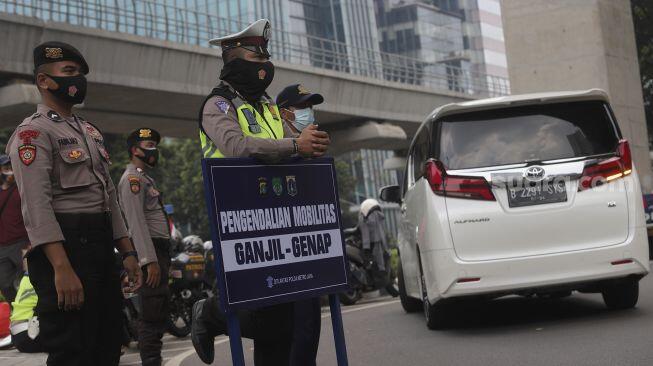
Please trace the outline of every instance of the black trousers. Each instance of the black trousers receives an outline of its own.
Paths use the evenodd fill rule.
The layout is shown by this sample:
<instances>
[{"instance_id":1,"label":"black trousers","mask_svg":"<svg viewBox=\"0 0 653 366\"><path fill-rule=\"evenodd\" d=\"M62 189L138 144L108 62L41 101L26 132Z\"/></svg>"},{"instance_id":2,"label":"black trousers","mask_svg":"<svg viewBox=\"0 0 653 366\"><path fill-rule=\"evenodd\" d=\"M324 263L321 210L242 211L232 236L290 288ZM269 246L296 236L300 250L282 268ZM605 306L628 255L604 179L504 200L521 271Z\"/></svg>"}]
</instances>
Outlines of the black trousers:
<instances>
[{"instance_id":1,"label":"black trousers","mask_svg":"<svg viewBox=\"0 0 653 366\"><path fill-rule=\"evenodd\" d=\"M320 298L313 298L298 301L294 303L294 329L293 340L291 349L290 366L316 366L316 359L318 350L321 328L321 309Z\"/></svg>"},{"instance_id":2,"label":"black trousers","mask_svg":"<svg viewBox=\"0 0 653 366\"><path fill-rule=\"evenodd\" d=\"M144 276L143 285L138 292L141 302L142 309L138 325L138 337L140 354L143 366L160 366L162 363L161 350L163 345L161 340L166 329L166 323L169 312L169 296L168 277L170 262L169 247L170 243L168 239L160 239L154 238L153 240L161 275L159 286L152 288L145 283L147 279L147 269L143 266L143 272Z\"/></svg>"},{"instance_id":3,"label":"black trousers","mask_svg":"<svg viewBox=\"0 0 653 366\"><path fill-rule=\"evenodd\" d=\"M293 333L293 303L286 303L253 310L240 310L238 314L242 337L254 339L254 365L259 366L282 366L289 365ZM220 311L218 297L210 297L204 305L201 321L208 325L209 329L215 329L215 335L223 334L218 330L227 329L227 320L225 314Z\"/></svg>"},{"instance_id":4,"label":"black trousers","mask_svg":"<svg viewBox=\"0 0 653 366\"><path fill-rule=\"evenodd\" d=\"M110 216L105 214L57 214L57 219L65 237L64 248L72 267L83 285L85 302L81 310L69 311L59 310L53 268L41 248L37 247L28 254L28 264L30 271L30 279L38 296L38 302L34 312L39 317L40 329L39 339L45 351L49 353L47 366L118 366L120 357L122 322L121 312L122 296L118 268L115 263L112 228Z\"/></svg>"},{"instance_id":5,"label":"black trousers","mask_svg":"<svg viewBox=\"0 0 653 366\"><path fill-rule=\"evenodd\" d=\"M40 353L45 352L40 342L40 336L33 340L28 336L27 331L24 331L19 333L12 336L12 342L19 352L24 353Z\"/></svg>"},{"instance_id":6,"label":"black trousers","mask_svg":"<svg viewBox=\"0 0 653 366\"><path fill-rule=\"evenodd\" d=\"M254 362L256 366L315 366L320 334L321 318L320 300L317 298L295 302L276 305L253 310L240 310L238 314L242 337L254 339ZM206 322L210 328L219 329L227 329L227 323L226 316L219 310L219 301L217 297L212 297L207 300L204 306L203 317L202 321ZM217 330L215 335L219 335Z\"/></svg>"}]
</instances>

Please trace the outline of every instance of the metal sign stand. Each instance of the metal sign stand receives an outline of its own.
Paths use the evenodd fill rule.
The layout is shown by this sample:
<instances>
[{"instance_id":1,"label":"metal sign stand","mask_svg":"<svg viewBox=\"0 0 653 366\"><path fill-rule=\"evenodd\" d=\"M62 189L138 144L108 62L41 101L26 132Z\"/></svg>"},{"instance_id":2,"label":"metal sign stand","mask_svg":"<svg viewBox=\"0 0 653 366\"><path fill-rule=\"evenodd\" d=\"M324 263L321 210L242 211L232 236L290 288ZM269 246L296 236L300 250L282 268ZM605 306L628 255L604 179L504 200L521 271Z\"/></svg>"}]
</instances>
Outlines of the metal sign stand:
<instances>
[{"instance_id":1,"label":"metal sign stand","mask_svg":"<svg viewBox=\"0 0 653 366\"><path fill-rule=\"evenodd\" d=\"M330 294L329 299L333 333L338 366L348 366L348 362L342 317L339 299L337 294ZM232 362L233 366L245 366L241 335L240 332L240 326L238 318L234 311L230 311L227 315L228 323L228 328L232 358Z\"/></svg>"}]
</instances>

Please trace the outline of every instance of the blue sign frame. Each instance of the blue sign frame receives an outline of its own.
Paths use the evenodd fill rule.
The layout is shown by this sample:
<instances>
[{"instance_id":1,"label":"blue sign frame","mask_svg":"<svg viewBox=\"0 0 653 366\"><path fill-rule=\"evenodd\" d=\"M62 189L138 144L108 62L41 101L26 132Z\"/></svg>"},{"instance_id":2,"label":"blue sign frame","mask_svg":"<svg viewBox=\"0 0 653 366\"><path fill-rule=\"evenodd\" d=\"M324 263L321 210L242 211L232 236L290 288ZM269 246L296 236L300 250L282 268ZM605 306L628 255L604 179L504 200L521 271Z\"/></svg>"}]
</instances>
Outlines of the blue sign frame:
<instances>
[{"instance_id":1,"label":"blue sign frame","mask_svg":"<svg viewBox=\"0 0 653 366\"><path fill-rule=\"evenodd\" d=\"M244 362L240 332L236 311L242 309L251 309L329 294L338 365L343 366L348 364L338 293L348 289L348 266L342 229L336 173L333 158L323 158L307 160L297 158L271 164L248 158L202 159L205 195L212 238L221 308L227 314L233 364L241 366Z\"/></svg>"}]
</instances>

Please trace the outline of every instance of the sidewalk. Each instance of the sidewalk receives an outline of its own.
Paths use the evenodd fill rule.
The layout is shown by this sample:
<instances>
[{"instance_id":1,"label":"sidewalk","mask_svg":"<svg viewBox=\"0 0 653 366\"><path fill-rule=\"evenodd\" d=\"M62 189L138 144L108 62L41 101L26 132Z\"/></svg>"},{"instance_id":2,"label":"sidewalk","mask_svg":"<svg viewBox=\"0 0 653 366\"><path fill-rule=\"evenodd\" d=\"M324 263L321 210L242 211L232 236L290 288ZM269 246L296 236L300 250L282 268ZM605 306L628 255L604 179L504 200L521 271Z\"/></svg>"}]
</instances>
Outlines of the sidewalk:
<instances>
[{"instance_id":1,"label":"sidewalk","mask_svg":"<svg viewBox=\"0 0 653 366\"><path fill-rule=\"evenodd\" d=\"M0 351L0 363L3 366L41 366L45 365L47 356L46 354L27 354L19 353L17 350L14 349L10 350L6 350Z\"/></svg>"}]
</instances>

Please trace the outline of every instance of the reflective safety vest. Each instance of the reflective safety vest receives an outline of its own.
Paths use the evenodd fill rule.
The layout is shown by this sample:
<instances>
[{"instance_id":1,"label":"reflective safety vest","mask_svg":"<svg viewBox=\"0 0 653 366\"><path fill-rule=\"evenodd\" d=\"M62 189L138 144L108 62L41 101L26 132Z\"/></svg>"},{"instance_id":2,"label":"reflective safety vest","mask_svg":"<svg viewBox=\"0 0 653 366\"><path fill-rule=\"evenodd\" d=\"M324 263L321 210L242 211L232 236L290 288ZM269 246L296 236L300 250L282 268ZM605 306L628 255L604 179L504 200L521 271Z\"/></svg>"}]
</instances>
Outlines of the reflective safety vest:
<instances>
[{"instance_id":1,"label":"reflective safety vest","mask_svg":"<svg viewBox=\"0 0 653 366\"><path fill-rule=\"evenodd\" d=\"M37 295L30 281L29 277L26 274L21 280L15 300L12 304L13 308L13 311L10 318L11 322L26 321L31 319L34 313L34 309L37 305L38 299Z\"/></svg>"},{"instance_id":2,"label":"reflective safety vest","mask_svg":"<svg viewBox=\"0 0 653 366\"><path fill-rule=\"evenodd\" d=\"M199 121L200 127L200 138L202 153L204 158L222 158L226 156L219 151L217 147L205 133L202 124L204 106L209 99L214 96L220 96L230 101L236 111L240 127L243 132L244 136L272 139L280 139L284 138L283 122L280 115L278 107L266 96L265 100L261 102L263 115L253 106L233 92L226 84L221 84L213 90L205 100L200 111Z\"/></svg>"}]
</instances>

